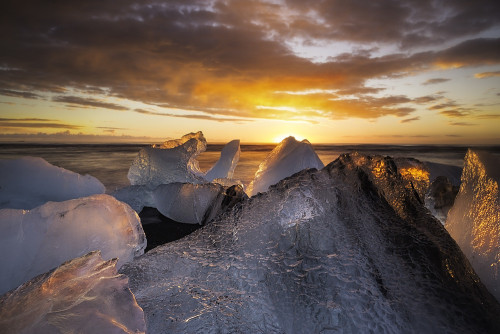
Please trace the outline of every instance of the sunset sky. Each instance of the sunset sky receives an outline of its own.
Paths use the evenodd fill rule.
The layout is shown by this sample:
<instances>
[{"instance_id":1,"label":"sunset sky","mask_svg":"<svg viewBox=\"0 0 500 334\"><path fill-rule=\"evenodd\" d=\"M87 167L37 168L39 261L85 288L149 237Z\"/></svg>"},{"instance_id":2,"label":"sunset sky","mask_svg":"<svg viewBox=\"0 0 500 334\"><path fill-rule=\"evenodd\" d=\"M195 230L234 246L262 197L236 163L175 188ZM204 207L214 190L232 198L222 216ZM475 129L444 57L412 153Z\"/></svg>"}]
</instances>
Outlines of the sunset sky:
<instances>
[{"instance_id":1,"label":"sunset sky","mask_svg":"<svg viewBox=\"0 0 500 334\"><path fill-rule=\"evenodd\" d=\"M179 137L189 132L202 130L209 143L239 139L243 142L273 142L289 134L308 139L313 143L500 144L500 1L361 0L189 1L92 0L88 1L7 1L2 2L0 30L0 140L55 141L152 141Z\"/></svg>"}]
</instances>

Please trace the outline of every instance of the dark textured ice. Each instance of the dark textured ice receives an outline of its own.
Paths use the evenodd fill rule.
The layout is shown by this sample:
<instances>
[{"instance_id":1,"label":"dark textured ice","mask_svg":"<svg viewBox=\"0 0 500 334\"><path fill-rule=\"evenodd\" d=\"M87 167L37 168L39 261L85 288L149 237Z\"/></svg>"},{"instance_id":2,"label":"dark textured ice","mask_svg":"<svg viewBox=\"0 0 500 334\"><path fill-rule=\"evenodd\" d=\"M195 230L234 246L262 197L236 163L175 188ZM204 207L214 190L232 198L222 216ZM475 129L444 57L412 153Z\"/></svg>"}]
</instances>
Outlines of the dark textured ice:
<instances>
[{"instance_id":1,"label":"dark textured ice","mask_svg":"<svg viewBox=\"0 0 500 334\"><path fill-rule=\"evenodd\" d=\"M130 286L146 316L148 333L443 333L495 333L500 327L500 306L482 284L463 254L441 224L428 212L409 178L403 179L393 158L344 155L321 170L305 170L272 186L269 191L245 201L187 237L155 249L121 268L121 272L129 276Z\"/></svg>"}]
</instances>

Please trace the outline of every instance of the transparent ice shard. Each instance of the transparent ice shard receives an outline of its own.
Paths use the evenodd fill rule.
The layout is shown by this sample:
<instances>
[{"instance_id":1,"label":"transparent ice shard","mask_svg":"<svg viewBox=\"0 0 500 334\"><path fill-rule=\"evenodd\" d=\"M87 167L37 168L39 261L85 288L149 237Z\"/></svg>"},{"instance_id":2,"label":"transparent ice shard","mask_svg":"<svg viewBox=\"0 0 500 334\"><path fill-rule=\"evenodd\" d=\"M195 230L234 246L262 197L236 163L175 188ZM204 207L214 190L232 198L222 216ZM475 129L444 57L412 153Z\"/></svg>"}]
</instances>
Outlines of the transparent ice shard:
<instances>
[{"instance_id":1,"label":"transparent ice shard","mask_svg":"<svg viewBox=\"0 0 500 334\"><path fill-rule=\"evenodd\" d=\"M149 147L141 149L131 166L128 173L128 177L131 185L145 185L152 189L161 184L166 184L174 182L179 182L202 183L206 181L203 179L204 174L200 171L198 162L196 159L199 154L206 150L207 144L202 132L187 134L180 139L167 141L161 145Z\"/></svg>"},{"instance_id":2,"label":"transparent ice shard","mask_svg":"<svg viewBox=\"0 0 500 334\"><path fill-rule=\"evenodd\" d=\"M118 275L116 271L116 259L103 261L99 252L93 252L64 263L53 271L40 275L0 298L0 332L5 334L12 333L136 333L145 333L146 329L143 311L138 305L128 286L128 279L123 275Z\"/></svg>"},{"instance_id":3,"label":"transparent ice shard","mask_svg":"<svg viewBox=\"0 0 500 334\"><path fill-rule=\"evenodd\" d=\"M490 292L500 301L500 200L499 193L500 171L500 159L494 155L469 149L465 157L464 167L461 179L461 185L453 206L449 211L445 226L451 236L455 239Z\"/></svg>"},{"instance_id":4,"label":"transparent ice shard","mask_svg":"<svg viewBox=\"0 0 500 334\"><path fill-rule=\"evenodd\" d=\"M233 140L224 146L221 152L221 155L219 159L211 169L206 172L205 179L211 183L214 179L232 179L234 174L235 169L240 157L240 140Z\"/></svg>"},{"instance_id":5,"label":"transparent ice shard","mask_svg":"<svg viewBox=\"0 0 500 334\"><path fill-rule=\"evenodd\" d=\"M5 292L38 275L60 265L63 262L95 250L100 250L104 259L118 258L118 267L142 254L146 245L146 239L137 213L125 204L108 195L101 194L62 202L50 202L29 211L25 210L5 209L0 210L0 254L4 254L0 258L0 294Z\"/></svg>"},{"instance_id":6,"label":"transparent ice shard","mask_svg":"<svg viewBox=\"0 0 500 334\"><path fill-rule=\"evenodd\" d=\"M43 159L35 157L24 157L19 159L7 160L0 160L0 208L27 209L31 209L40 205L48 201L61 201L98 194L105 193L105 186L97 179L89 175L83 175L52 165Z\"/></svg>"},{"instance_id":7,"label":"transparent ice shard","mask_svg":"<svg viewBox=\"0 0 500 334\"><path fill-rule=\"evenodd\" d=\"M148 333L178 332L183 333L327 333L332 332L355 333L433 333L450 332L493 333L500 325L500 306L482 284L463 254L441 224L428 213L411 184L401 176L393 159L358 155L343 155L320 171L305 170L276 184L265 193L240 203L205 226L180 240L156 248L122 267L121 272L129 276L131 289L146 314Z\"/></svg>"},{"instance_id":8,"label":"transparent ice shard","mask_svg":"<svg viewBox=\"0 0 500 334\"><path fill-rule=\"evenodd\" d=\"M255 174L254 180L249 185L246 191L249 196L253 196L259 192L265 192L270 186L295 173L307 168L312 168L321 169L324 165L314 151L311 144L306 139L300 142L291 136L286 138L272 150L266 158L260 165L258 170Z\"/></svg>"}]
</instances>

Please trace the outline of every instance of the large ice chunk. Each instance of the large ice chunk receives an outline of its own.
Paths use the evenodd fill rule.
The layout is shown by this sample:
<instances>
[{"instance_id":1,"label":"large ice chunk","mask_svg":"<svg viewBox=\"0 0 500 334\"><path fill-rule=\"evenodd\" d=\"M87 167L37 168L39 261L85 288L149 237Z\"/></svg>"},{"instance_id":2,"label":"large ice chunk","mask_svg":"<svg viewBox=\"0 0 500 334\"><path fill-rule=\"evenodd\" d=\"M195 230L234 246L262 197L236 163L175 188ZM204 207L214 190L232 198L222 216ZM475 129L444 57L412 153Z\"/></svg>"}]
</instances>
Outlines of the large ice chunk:
<instances>
[{"instance_id":1,"label":"large ice chunk","mask_svg":"<svg viewBox=\"0 0 500 334\"><path fill-rule=\"evenodd\" d=\"M291 136L283 139L279 145L275 147L260 165L258 170L255 174L254 179L247 188L247 192L251 197L259 192L265 192L269 186L274 184L283 179L295 173L307 168L311 168L322 169L324 165L316 154L310 143L306 139L300 142Z\"/></svg>"},{"instance_id":2,"label":"large ice chunk","mask_svg":"<svg viewBox=\"0 0 500 334\"><path fill-rule=\"evenodd\" d=\"M134 257L142 254L146 244L146 239L136 212L127 205L108 195L102 194L61 202L50 202L29 211L24 210L6 209L0 210L0 254L4 254L0 258L0 294L5 292L38 275L60 265L65 261L82 255L94 250L100 250L106 260L117 257L119 267Z\"/></svg>"},{"instance_id":3,"label":"large ice chunk","mask_svg":"<svg viewBox=\"0 0 500 334\"><path fill-rule=\"evenodd\" d=\"M216 163L211 169L206 172L205 179L211 183L214 179L232 179L234 174L235 169L240 157L240 140L233 140L224 146L221 152L220 158Z\"/></svg>"},{"instance_id":4,"label":"large ice chunk","mask_svg":"<svg viewBox=\"0 0 500 334\"><path fill-rule=\"evenodd\" d=\"M31 209L40 205L48 201L61 201L98 194L104 193L105 189L104 185L94 177L87 175L81 175L65 169L52 165L43 159L35 157L22 157L24 158L9 160L0 160L0 208L27 209Z\"/></svg>"},{"instance_id":5,"label":"large ice chunk","mask_svg":"<svg viewBox=\"0 0 500 334\"><path fill-rule=\"evenodd\" d=\"M486 286L496 297L500 302L500 200L499 193L500 171L500 159L494 155L469 149L465 157L464 167L461 179L461 186L453 206L449 211L445 226L451 235L459 245Z\"/></svg>"},{"instance_id":6,"label":"large ice chunk","mask_svg":"<svg viewBox=\"0 0 500 334\"><path fill-rule=\"evenodd\" d=\"M40 275L0 298L0 332L5 334L16 333L126 333L145 333L146 328L143 311L138 305L128 286L128 279L123 275L117 275L116 268L116 260L102 261L99 252L93 252L63 264L53 271Z\"/></svg>"},{"instance_id":7,"label":"large ice chunk","mask_svg":"<svg viewBox=\"0 0 500 334\"><path fill-rule=\"evenodd\" d=\"M184 136L180 139L167 141L159 146L154 146L141 149L131 166L128 173L129 182L133 185L146 185L152 189L161 184L166 184L174 182L204 183L203 173L200 171L198 162L196 159L199 154L206 150L206 140L201 131L195 133L190 133Z\"/></svg>"},{"instance_id":8,"label":"large ice chunk","mask_svg":"<svg viewBox=\"0 0 500 334\"><path fill-rule=\"evenodd\" d=\"M129 276L131 288L146 315L149 333L351 333L493 333L500 327L500 305L484 287L457 245L439 222L429 215L410 183L401 176L393 159L388 158L346 155L319 171L307 170L281 181L266 192L241 203L200 229L178 241L158 247L122 267L121 272Z\"/></svg>"},{"instance_id":9,"label":"large ice chunk","mask_svg":"<svg viewBox=\"0 0 500 334\"><path fill-rule=\"evenodd\" d=\"M223 211L223 207L226 206L226 202L232 198L240 200L245 198L242 188L239 186L235 186L229 189L215 183L196 184L186 183L171 183L169 184L161 185L156 188L153 193L156 209L165 216L178 222L190 224L204 224L210 221L217 215ZM240 189L240 191L235 193L231 193L231 189Z\"/></svg>"}]
</instances>

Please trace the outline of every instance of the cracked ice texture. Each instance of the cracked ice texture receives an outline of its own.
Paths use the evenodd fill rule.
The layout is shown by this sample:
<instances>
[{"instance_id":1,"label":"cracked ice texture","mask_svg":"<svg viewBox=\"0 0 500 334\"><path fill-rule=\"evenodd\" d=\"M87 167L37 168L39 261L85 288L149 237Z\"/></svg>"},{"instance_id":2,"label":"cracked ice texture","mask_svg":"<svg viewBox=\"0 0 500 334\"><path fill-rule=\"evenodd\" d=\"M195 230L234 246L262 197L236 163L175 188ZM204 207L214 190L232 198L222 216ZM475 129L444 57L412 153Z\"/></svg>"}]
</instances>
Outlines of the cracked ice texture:
<instances>
[{"instance_id":1,"label":"cracked ice texture","mask_svg":"<svg viewBox=\"0 0 500 334\"><path fill-rule=\"evenodd\" d=\"M4 208L23 209L31 209L40 205L48 201L63 201L76 198L88 196L95 194L101 194L105 192L105 186L97 179L89 175L83 175L52 165L43 159L35 157L22 157L24 158L9 160L0 160L0 209Z\"/></svg>"},{"instance_id":2,"label":"cracked ice texture","mask_svg":"<svg viewBox=\"0 0 500 334\"><path fill-rule=\"evenodd\" d=\"M146 185L152 189L161 184L166 184L174 182L204 183L203 173L200 171L198 162L196 159L199 154L205 151L207 143L201 131L196 133L190 133L179 139L167 141L161 145L141 149L129 169L128 176L131 185Z\"/></svg>"},{"instance_id":3,"label":"cracked ice texture","mask_svg":"<svg viewBox=\"0 0 500 334\"><path fill-rule=\"evenodd\" d=\"M409 182L402 177L395 162L390 158L354 155L343 155L320 171L309 170L303 171L272 186L268 191L243 202L194 233L180 240L157 248L123 266L121 271L129 276L131 289L146 314L148 333L328 333L332 332L355 333L494 333L500 326L500 306L482 284L463 254L441 224L429 214Z\"/></svg>"},{"instance_id":4,"label":"cracked ice texture","mask_svg":"<svg viewBox=\"0 0 500 334\"><path fill-rule=\"evenodd\" d=\"M221 152L221 156L214 166L206 172L205 179L211 183L214 179L232 179L234 174L235 169L240 157L240 140L233 140L224 146Z\"/></svg>"},{"instance_id":5,"label":"cracked ice texture","mask_svg":"<svg viewBox=\"0 0 500 334\"><path fill-rule=\"evenodd\" d=\"M118 275L116 271L116 259L106 261L102 260L99 252L93 252L64 263L53 271L37 276L17 289L0 297L0 332L5 334L16 333L111 333L145 333L146 328L143 311L138 305L128 286L128 279L123 275Z\"/></svg>"},{"instance_id":6,"label":"cracked ice texture","mask_svg":"<svg viewBox=\"0 0 500 334\"><path fill-rule=\"evenodd\" d=\"M61 202L50 202L31 210L24 210L6 209L0 210L0 254L4 254L0 259L0 294L5 292L38 275L58 266L63 262L95 250L100 250L106 260L117 257L119 267L134 257L143 254L146 244L145 236L137 213L125 204L108 195L102 194Z\"/></svg>"},{"instance_id":7,"label":"cracked ice texture","mask_svg":"<svg viewBox=\"0 0 500 334\"><path fill-rule=\"evenodd\" d=\"M500 201L499 193L500 171L500 158L487 153L469 149L465 157L464 167L461 179L461 185L453 206L449 211L445 226L451 235L459 245L486 286L500 302Z\"/></svg>"},{"instance_id":8,"label":"cracked ice texture","mask_svg":"<svg viewBox=\"0 0 500 334\"><path fill-rule=\"evenodd\" d=\"M260 165L258 170L255 174L254 180L251 182L246 191L250 197L260 192L265 192L270 186L287 177L304 169L311 168L322 169L324 165L316 154L310 143L306 139L300 142L291 136L284 139L274 148Z\"/></svg>"}]
</instances>

